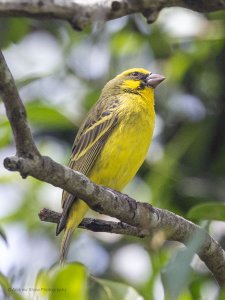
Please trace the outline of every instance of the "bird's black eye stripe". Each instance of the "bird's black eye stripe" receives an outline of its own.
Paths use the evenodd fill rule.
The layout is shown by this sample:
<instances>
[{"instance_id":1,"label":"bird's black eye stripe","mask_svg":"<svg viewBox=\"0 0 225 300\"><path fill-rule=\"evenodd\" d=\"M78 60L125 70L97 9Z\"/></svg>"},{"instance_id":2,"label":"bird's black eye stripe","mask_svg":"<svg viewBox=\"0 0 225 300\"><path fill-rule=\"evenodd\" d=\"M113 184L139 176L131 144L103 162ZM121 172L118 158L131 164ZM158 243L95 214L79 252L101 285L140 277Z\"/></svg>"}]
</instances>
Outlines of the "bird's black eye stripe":
<instances>
[{"instance_id":1,"label":"bird's black eye stripe","mask_svg":"<svg viewBox=\"0 0 225 300\"><path fill-rule=\"evenodd\" d=\"M133 72L129 74L131 75L129 76L134 77L138 79L142 78L143 74L139 72L135 71L137 72Z\"/></svg>"},{"instance_id":2,"label":"bird's black eye stripe","mask_svg":"<svg viewBox=\"0 0 225 300\"><path fill-rule=\"evenodd\" d=\"M137 77L135 76L140 76L142 74L139 72L132 72L131 75Z\"/></svg>"},{"instance_id":3,"label":"bird's black eye stripe","mask_svg":"<svg viewBox=\"0 0 225 300\"><path fill-rule=\"evenodd\" d=\"M140 72L135 71L135 72L130 73L129 76L138 80L142 80L146 78L148 75L149 74L144 74Z\"/></svg>"}]
</instances>

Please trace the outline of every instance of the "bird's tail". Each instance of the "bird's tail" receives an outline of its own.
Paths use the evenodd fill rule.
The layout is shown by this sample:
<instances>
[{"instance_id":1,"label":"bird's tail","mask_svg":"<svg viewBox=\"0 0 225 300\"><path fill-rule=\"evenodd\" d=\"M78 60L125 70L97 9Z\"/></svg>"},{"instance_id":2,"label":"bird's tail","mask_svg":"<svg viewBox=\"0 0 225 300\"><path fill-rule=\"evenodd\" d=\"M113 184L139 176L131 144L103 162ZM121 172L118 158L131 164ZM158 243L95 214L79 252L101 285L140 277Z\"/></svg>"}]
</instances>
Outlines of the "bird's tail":
<instances>
[{"instance_id":1,"label":"bird's tail","mask_svg":"<svg viewBox=\"0 0 225 300\"><path fill-rule=\"evenodd\" d=\"M69 246L71 242L72 232L73 234L74 229L69 229L65 228L61 244L60 257L60 264L62 265L64 262L67 256L68 252Z\"/></svg>"},{"instance_id":2,"label":"bird's tail","mask_svg":"<svg viewBox=\"0 0 225 300\"><path fill-rule=\"evenodd\" d=\"M63 264L67 256L68 251L72 236L72 235L74 231L78 226L82 220L88 209L88 208L87 204L83 201L79 199L72 205L70 209L64 232L64 233L61 244L60 259L60 264Z\"/></svg>"}]
</instances>

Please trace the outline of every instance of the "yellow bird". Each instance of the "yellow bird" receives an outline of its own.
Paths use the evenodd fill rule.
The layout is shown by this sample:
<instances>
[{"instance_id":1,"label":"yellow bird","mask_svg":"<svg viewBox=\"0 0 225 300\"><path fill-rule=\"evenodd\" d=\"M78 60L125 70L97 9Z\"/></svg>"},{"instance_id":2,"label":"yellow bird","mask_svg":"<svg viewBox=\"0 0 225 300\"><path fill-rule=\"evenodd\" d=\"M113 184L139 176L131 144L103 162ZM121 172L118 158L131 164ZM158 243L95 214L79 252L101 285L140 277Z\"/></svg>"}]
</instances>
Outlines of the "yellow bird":
<instances>
[{"instance_id":1,"label":"yellow bird","mask_svg":"<svg viewBox=\"0 0 225 300\"><path fill-rule=\"evenodd\" d=\"M141 68L134 68L123 72L107 83L103 89L99 99L90 111L79 130L74 142L69 167L82 173L89 177L95 183L120 191L130 182L145 159L152 138L155 122L154 99L154 88L166 78L162 76ZM56 231L57 236L64 228L64 235L62 240L60 260L62 262L65 260L73 231L80 223L88 210L87 204L83 201L75 196L63 191L62 198L62 204L63 212Z\"/></svg>"}]
</instances>

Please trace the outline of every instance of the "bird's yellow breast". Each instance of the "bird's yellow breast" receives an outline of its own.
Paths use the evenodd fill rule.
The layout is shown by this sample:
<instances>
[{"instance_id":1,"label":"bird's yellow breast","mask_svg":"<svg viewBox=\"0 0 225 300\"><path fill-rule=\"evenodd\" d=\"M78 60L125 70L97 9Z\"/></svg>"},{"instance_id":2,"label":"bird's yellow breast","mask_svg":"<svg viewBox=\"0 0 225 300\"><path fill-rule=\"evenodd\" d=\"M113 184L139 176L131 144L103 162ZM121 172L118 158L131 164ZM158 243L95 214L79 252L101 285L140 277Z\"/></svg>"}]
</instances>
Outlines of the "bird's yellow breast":
<instances>
[{"instance_id":1,"label":"bird's yellow breast","mask_svg":"<svg viewBox=\"0 0 225 300\"><path fill-rule=\"evenodd\" d=\"M118 114L118 124L114 129L103 148L93 167L88 175L89 178L96 183L118 190L122 190L129 182L132 179L143 162L146 156L151 140L153 132L155 119L154 104L153 96L154 90L149 90L141 96L137 95L129 95L129 101L123 101L123 103L120 107Z\"/></svg>"}]
</instances>

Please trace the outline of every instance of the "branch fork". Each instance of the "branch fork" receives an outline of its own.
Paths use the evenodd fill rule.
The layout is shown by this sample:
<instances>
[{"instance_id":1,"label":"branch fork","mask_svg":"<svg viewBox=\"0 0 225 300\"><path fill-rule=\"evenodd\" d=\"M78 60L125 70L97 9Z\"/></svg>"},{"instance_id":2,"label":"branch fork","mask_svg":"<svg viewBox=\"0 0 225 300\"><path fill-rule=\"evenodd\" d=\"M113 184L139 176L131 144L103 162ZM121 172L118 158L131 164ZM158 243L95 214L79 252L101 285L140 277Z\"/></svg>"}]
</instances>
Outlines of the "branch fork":
<instances>
[{"instance_id":1,"label":"branch fork","mask_svg":"<svg viewBox=\"0 0 225 300\"><path fill-rule=\"evenodd\" d=\"M84 219L79 227L95 231L101 231L131 235L139 237L152 236L157 232L164 232L166 238L174 241L178 241L188 246L188 241L195 233L200 234L203 239L201 246L197 253L204 262L215 277L220 286L225 286L225 254L222 248L209 234L193 223L171 212L162 209L156 208L147 203L138 202L127 195L121 193L98 185L92 182L84 175L67 167L61 165L46 156L41 156L33 140L26 118L26 111L17 91L13 78L8 68L2 53L0 51L0 95L4 103L9 121L13 132L16 145L17 153L15 157L9 157L4 160L4 166L10 171L18 171L23 178L30 176L61 188L85 201L92 209L98 212L118 219L120 222L115 222L90 219ZM39 214L40 220L55 223L60 219L60 214L44 209Z\"/></svg>"}]
</instances>

